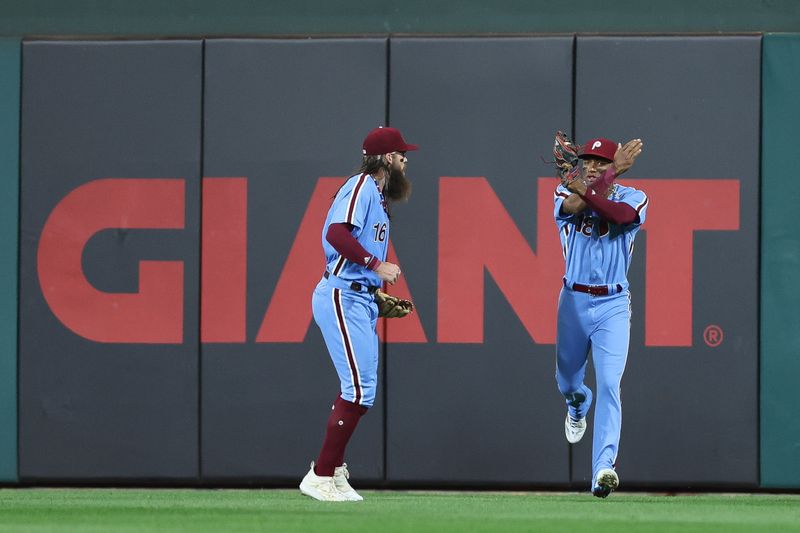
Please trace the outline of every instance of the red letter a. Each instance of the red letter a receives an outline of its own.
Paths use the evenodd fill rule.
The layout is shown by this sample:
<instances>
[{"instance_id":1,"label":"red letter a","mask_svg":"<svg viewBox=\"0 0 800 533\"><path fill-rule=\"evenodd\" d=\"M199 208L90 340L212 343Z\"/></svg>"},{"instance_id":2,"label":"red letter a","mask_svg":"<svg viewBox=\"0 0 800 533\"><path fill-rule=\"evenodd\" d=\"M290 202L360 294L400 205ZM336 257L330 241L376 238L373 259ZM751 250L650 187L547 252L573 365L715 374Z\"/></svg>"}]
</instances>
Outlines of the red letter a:
<instances>
[{"instance_id":1,"label":"red letter a","mask_svg":"<svg viewBox=\"0 0 800 533\"><path fill-rule=\"evenodd\" d=\"M325 261L321 246L322 227L333 197L344 182L345 178L320 178L315 188L299 228L256 338L256 342L303 342L312 318L311 299L314 288L322 275Z\"/></svg>"},{"instance_id":2,"label":"red letter a","mask_svg":"<svg viewBox=\"0 0 800 533\"><path fill-rule=\"evenodd\" d=\"M311 302L312 293L324 270L324 257L321 247L322 228L333 197L344 182L345 178L320 178L304 215L257 336L256 342L303 342L312 319ZM425 342L425 338L417 315L401 319L407 322L403 328L392 329L388 339L392 342ZM401 285L404 289L398 296L409 298L406 285Z\"/></svg>"},{"instance_id":3,"label":"red letter a","mask_svg":"<svg viewBox=\"0 0 800 533\"><path fill-rule=\"evenodd\" d=\"M427 339L420 320L418 311L416 310L402 319L379 319L376 328L380 339L385 342L398 343L426 343ZM399 298L414 301L404 275L399 277L395 285L389 285L384 289L392 295ZM387 256L387 261L397 264L405 272L397 257L395 250L390 241Z\"/></svg>"}]
</instances>

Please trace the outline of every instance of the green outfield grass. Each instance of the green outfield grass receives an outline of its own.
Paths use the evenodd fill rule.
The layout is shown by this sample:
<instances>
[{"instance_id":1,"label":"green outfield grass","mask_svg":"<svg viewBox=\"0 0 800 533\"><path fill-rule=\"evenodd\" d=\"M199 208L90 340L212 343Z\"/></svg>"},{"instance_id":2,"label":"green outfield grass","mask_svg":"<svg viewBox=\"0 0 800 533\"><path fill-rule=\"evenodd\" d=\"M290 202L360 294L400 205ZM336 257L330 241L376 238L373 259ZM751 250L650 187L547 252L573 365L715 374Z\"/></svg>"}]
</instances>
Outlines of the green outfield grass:
<instances>
[{"instance_id":1,"label":"green outfield grass","mask_svg":"<svg viewBox=\"0 0 800 533\"><path fill-rule=\"evenodd\" d=\"M604 501L585 493L523 493L362 491L366 501L354 503L321 503L304 497L294 490L52 489L0 489L0 531L27 532L79 532L190 531L195 532L270 531L290 532L329 531L381 533L393 531L478 532L536 531L571 532L594 531L668 531L705 532L800 531L800 495L737 494L733 495L667 495L616 493Z\"/></svg>"}]
</instances>

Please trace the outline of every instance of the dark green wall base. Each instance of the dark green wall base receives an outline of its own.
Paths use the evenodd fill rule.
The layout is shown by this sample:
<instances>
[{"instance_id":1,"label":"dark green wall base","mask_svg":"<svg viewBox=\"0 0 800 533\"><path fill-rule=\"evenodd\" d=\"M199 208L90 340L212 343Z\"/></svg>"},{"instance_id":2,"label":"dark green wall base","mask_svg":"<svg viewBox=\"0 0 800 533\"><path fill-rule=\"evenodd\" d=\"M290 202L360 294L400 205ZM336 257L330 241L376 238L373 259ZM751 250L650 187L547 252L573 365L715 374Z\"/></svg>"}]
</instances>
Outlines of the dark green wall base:
<instances>
[{"instance_id":1,"label":"dark green wall base","mask_svg":"<svg viewBox=\"0 0 800 533\"><path fill-rule=\"evenodd\" d=\"M383 0L346 0L333 2L322 0L273 0L265 3L248 0L230 0L223 2L208 0L139 1L117 0L43 0L35 2L0 0L0 35L109 35L238 36L413 33L464 34L493 33L595 33L736 32L797 31L800 27L800 4L794 0L753 1L749 0L678 0L644 3L639 0L614 0L607 2L580 0L557 4L549 0L477 0L447 1L408 0L402 3Z\"/></svg>"},{"instance_id":2,"label":"dark green wall base","mask_svg":"<svg viewBox=\"0 0 800 533\"><path fill-rule=\"evenodd\" d=\"M800 488L800 427L798 385L800 374L800 318L796 311L800 296L800 234L792 221L800 199L800 191L795 184L796 174L791 167L798 153L800 113L800 101L797 96L800 85L800 35L765 35L763 40L762 87L762 142L761 305L761 485L770 488Z\"/></svg>"},{"instance_id":3,"label":"dark green wall base","mask_svg":"<svg viewBox=\"0 0 800 533\"><path fill-rule=\"evenodd\" d=\"M20 69L20 39L0 39L0 481L17 481L17 296L19 164Z\"/></svg>"}]
</instances>

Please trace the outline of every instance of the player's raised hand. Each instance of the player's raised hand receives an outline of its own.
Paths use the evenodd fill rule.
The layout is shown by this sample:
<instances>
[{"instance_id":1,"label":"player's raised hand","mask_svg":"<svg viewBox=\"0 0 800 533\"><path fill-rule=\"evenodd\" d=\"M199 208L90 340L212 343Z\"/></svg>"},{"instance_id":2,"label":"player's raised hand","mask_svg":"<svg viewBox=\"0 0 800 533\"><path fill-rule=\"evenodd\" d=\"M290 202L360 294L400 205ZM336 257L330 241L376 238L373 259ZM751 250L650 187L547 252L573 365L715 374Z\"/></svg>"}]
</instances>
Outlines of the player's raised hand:
<instances>
[{"instance_id":1,"label":"player's raised hand","mask_svg":"<svg viewBox=\"0 0 800 533\"><path fill-rule=\"evenodd\" d=\"M630 168L633 164L636 158L641 154L643 146L641 139L633 139L622 145L620 144L615 154L613 163L616 171L616 175L619 176Z\"/></svg>"},{"instance_id":2,"label":"player's raised hand","mask_svg":"<svg viewBox=\"0 0 800 533\"><path fill-rule=\"evenodd\" d=\"M382 262L375 270L376 274L383 280L391 284L395 283L401 273L401 271L398 265L388 262Z\"/></svg>"}]
</instances>

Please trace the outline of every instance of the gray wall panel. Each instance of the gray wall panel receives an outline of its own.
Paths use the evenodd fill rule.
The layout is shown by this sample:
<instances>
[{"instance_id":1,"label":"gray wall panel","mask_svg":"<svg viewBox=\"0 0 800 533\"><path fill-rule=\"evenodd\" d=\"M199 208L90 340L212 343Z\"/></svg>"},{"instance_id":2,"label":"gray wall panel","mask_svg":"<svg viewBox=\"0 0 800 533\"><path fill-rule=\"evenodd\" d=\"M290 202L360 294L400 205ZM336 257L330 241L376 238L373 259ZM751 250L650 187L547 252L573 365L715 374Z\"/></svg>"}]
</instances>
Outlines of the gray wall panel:
<instances>
[{"instance_id":1,"label":"gray wall panel","mask_svg":"<svg viewBox=\"0 0 800 533\"><path fill-rule=\"evenodd\" d=\"M600 135L624 141L638 136L645 141L645 150L634 168L621 181L633 180L651 196L649 220L638 240L630 276L633 298L632 338L627 370L623 382L624 422L618 467L623 483L675 485L729 484L749 487L758 483L757 303L760 59L760 36L732 37L579 37L577 41L576 134L579 140ZM671 268L677 263L676 250L667 264L650 265L647 258L663 245L652 231L671 217L673 227L714 210L713 203L721 196L734 197L726 180L738 181L740 206L712 214L720 220L738 219L738 229L694 232L692 277L682 281L692 286L691 345L646 346L647 301L665 296L647 288L652 268ZM582 443L575 450L573 480L589 480L589 445ZM710 347L702 336L709 324L721 327L725 338L718 347ZM691 182L678 185L668 194L670 180L681 179L704 184L704 192L690 191ZM681 205L698 201L703 196L694 213L681 213Z\"/></svg>"},{"instance_id":2,"label":"gray wall panel","mask_svg":"<svg viewBox=\"0 0 800 533\"><path fill-rule=\"evenodd\" d=\"M204 166L206 176L246 176L248 185L247 286L246 342L211 342L202 345L203 475L205 479L300 479L319 452L331 403L338 393L339 383L316 324L311 323L307 334L287 341L257 342L261 325L319 176L348 176L361 162L361 142L368 131L386 121L386 39L326 39L318 40L214 40L206 42L206 76ZM383 479L383 416L382 387L379 383L378 402L362 420L350 444L346 458L355 479ZM320 223L315 225L309 242L312 277L298 282L292 290L297 294L278 314L301 321L310 319L311 291L324 270ZM329 202L330 192L318 211L323 221Z\"/></svg>"},{"instance_id":3,"label":"gray wall panel","mask_svg":"<svg viewBox=\"0 0 800 533\"><path fill-rule=\"evenodd\" d=\"M550 158L555 130L570 130L572 117L572 37L540 38L392 39L390 121L422 148L409 157L409 174L414 181L414 192L408 205L398 206L392 237L427 337L427 343L390 343L387 348L388 374L387 466L389 480L443 483L567 484L568 480L568 448L563 436L563 405L554 380L554 345L533 342L491 275L485 275L484 332L482 341L466 343L438 342L437 319L442 303L436 287L463 266L445 263L437 254L443 243L436 229L440 223L440 177L484 177L534 253L544 246L537 239L537 177L553 175L552 166L544 164L539 156ZM557 231L550 215L545 214L546 234L557 241L546 242L558 259ZM476 215L476 206L462 205L461 217ZM552 211L552 192L546 191L547 214ZM539 306L538 295L532 294L531 307ZM554 274L553 290L557 290L559 273ZM464 285L461 289L475 293L478 288Z\"/></svg>"},{"instance_id":4,"label":"gray wall panel","mask_svg":"<svg viewBox=\"0 0 800 533\"><path fill-rule=\"evenodd\" d=\"M20 459L20 479L195 479L198 468L198 314L197 310L202 46L199 41L145 42L28 42L23 44L20 323ZM168 287L178 294L183 291L183 324L177 322L178 342L140 344L90 341L58 319L44 298L36 268L44 223L57 205L75 189L94 180L119 178L163 179L185 191L172 205L186 204L176 217L183 220L183 229L103 229L87 240L82 252L82 274L96 290L117 293L138 291L139 260L182 262L184 286ZM76 238L85 215L113 202L113 198L97 198L65 219L55 249L63 250ZM128 205L145 205L161 195L127 198ZM78 300L69 304L72 311L84 312L89 304ZM130 336L137 326L117 327L117 334Z\"/></svg>"}]
</instances>

